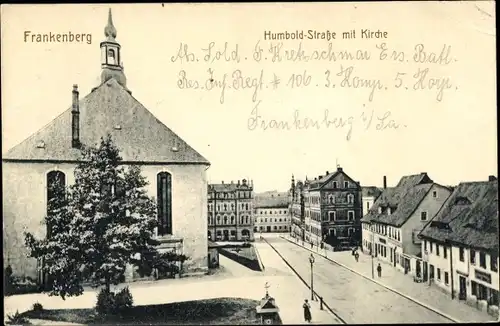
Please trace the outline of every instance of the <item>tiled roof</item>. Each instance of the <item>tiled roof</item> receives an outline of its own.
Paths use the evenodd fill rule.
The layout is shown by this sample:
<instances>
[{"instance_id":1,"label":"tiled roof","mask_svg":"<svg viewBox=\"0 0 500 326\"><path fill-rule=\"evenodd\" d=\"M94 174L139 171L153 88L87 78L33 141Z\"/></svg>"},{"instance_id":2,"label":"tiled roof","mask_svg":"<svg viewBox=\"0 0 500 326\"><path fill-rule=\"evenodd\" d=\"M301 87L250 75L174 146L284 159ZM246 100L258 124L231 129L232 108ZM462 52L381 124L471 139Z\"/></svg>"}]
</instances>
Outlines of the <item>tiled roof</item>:
<instances>
[{"instance_id":1,"label":"tiled roof","mask_svg":"<svg viewBox=\"0 0 500 326\"><path fill-rule=\"evenodd\" d=\"M160 121L115 80L111 79L101 85L79 101L80 117L80 141L86 145L94 145L99 143L100 138L110 133L115 143L121 151L121 156L125 162L177 163L210 164L205 158L192 148L177 135ZM3 156L3 160L58 161L75 161L80 159L80 150L72 148L71 144L72 136L71 122L72 118L71 108L69 108L47 125L19 144L11 149ZM41 142L45 145L43 149L36 146Z\"/></svg>"},{"instance_id":2,"label":"tiled roof","mask_svg":"<svg viewBox=\"0 0 500 326\"><path fill-rule=\"evenodd\" d=\"M402 177L396 187L385 189L375 202L369 211L362 219L363 222L370 221L375 221L399 227L405 223L418 206L433 185L433 181L428 177L426 173L421 173L419 174L406 176ZM378 209L381 207L389 207L392 211L390 215L386 214L379 214Z\"/></svg>"},{"instance_id":3,"label":"tiled roof","mask_svg":"<svg viewBox=\"0 0 500 326\"><path fill-rule=\"evenodd\" d=\"M208 185L208 191L212 191L214 190L217 192L230 192L235 191L239 189L251 190L251 186L248 182L245 184L241 183L237 183L232 182L232 183L211 184Z\"/></svg>"},{"instance_id":4,"label":"tiled roof","mask_svg":"<svg viewBox=\"0 0 500 326\"><path fill-rule=\"evenodd\" d=\"M379 189L378 187L372 186L363 186L362 189L362 196L365 197L373 197L377 198L382 192L384 190Z\"/></svg>"},{"instance_id":5,"label":"tiled roof","mask_svg":"<svg viewBox=\"0 0 500 326\"><path fill-rule=\"evenodd\" d=\"M284 196L270 196L266 198L267 197L256 197L254 207L257 208L284 208L288 207L289 203L288 197Z\"/></svg>"},{"instance_id":6,"label":"tiled roof","mask_svg":"<svg viewBox=\"0 0 500 326\"><path fill-rule=\"evenodd\" d=\"M498 180L484 182L465 182L458 185L437 214L426 226L419 235L423 238L428 238L440 241L449 241L453 243L498 252L499 247L498 220Z\"/></svg>"}]
</instances>

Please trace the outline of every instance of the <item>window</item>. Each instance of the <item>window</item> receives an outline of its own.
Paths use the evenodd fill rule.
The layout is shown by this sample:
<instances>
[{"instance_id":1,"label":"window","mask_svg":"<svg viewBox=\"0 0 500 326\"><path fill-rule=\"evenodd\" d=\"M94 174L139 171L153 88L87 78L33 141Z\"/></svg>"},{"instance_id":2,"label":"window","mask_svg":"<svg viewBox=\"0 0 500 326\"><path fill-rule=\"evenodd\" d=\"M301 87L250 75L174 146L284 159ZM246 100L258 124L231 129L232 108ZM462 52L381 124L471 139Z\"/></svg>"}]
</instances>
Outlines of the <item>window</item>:
<instances>
[{"instance_id":1,"label":"window","mask_svg":"<svg viewBox=\"0 0 500 326\"><path fill-rule=\"evenodd\" d=\"M443 247L443 256L446 260L447 258L447 247Z\"/></svg>"},{"instance_id":2,"label":"window","mask_svg":"<svg viewBox=\"0 0 500 326\"><path fill-rule=\"evenodd\" d=\"M449 274L450 273L446 272L444 274L444 281L447 286L449 283Z\"/></svg>"},{"instance_id":3,"label":"window","mask_svg":"<svg viewBox=\"0 0 500 326\"><path fill-rule=\"evenodd\" d=\"M479 257L480 262L478 263L480 263L480 267L485 268L486 268L486 255L484 253L480 252Z\"/></svg>"},{"instance_id":4,"label":"window","mask_svg":"<svg viewBox=\"0 0 500 326\"><path fill-rule=\"evenodd\" d=\"M344 181L344 188L349 188L349 182L348 181Z\"/></svg>"},{"instance_id":5,"label":"window","mask_svg":"<svg viewBox=\"0 0 500 326\"><path fill-rule=\"evenodd\" d=\"M428 250L427 241L428 240L424 240L424 251L427 251Z\"/></svg>"},{"instance_id":6,"label":"window","mask_svg":"<svg viewBox=\"0 0 500 326\"><path fill-rule=\"evenodd\" d=\"M439 244L436 244L436 255L439 256L440 256L440 249L439 251L440 247Z\"/></svg>"},{"instance_id":7,"label":"window","mask_svg":"<svg viewBox=\"0 0 500 326\"><path fill-rule=\"evenodd\" d=\"M432 194L433 198L437 198L437 191L433 191Z\"/></svg>"},{"instance_id":8,"label":"window","mask_svg":"<svg viewBox=\"0 0 500 326\"><path fill-rule=\"evenodd\" d=\"M338 187L337 181L333 181L333 188L335 189L339 188Z\"/></svg>"},{"instance_id":9,"label":"window","mask_svg":"<svg viewBox=\"0 0 500 326\"><path fill-rule=\"evenodd\" d=\"M433 243L431 242L429 243L430 247L430 253L433 253Z\"/></svg>"},{"instance_id":10,"label":"window","mask_svg":"<svg viewBox=\"0 0 500 326\"><path fill-rule=\"evenodd\" d=\"M490 254L490 267L492 271L497 272L498 270L497 261L498 257L494 255Z\"/></svg>"},{"instance_id":11,"label":"window","mask_svg":"<svg viewBox=\"0 0 500 326\"><path fill-rule=\"evenodd\" d=\"M472 250L471 248L470 253L470 263L474 265L475 265L475 260L476 254L475 250Z\"/></svg>"},{"instance_id":12,"label":"window","mask_svg":"<svg viewBox=\"0 0 500 326\"><path fill-rule=\"evenodd\" d=\"M331 236L335 236L336 234L336 230L334 229L329 229L329 235Z\"/></svg>"},{"instance_id":13,"label":"window","mask_svg":"<svg viewBox=\"0 0 500 326\"><path fill-rule=\"evenodd\" d=\"M330 212L328 212L329 221L335 221L336 219L336 212L332 211Z\"/></svg>"},{"instance_id":14,"label":"window","mask_svg":"<svg viewBox=\"0 0 500 326\"><path fill-rule=\"evenodd\" d=\"M354 220L355 214L354 216L354 211L348 211L348 220L350 221Z\"/></svg>"},{"instance_id":15,"label":"window","mask_svg":"<svg viewBox=\"0 0 500 326\"><path fill-rule=\"evenodd\" d=\"M329 204L334 204L335 202L335 197L331 195L329 197Z\"/></svg>"},{"instance_id":16,"label":"window","mask_svg":"<svg viewBox=\"0 0 500 326\"><path fill-rule=\"evenodd\" d=\"M171 174L166 172L162 172L157 175L157 190L158 212L158 235L166 235L172 234L172 185Z\"/></svg>"},{"instance_id":17,"label":"window","mask_svg":"<svg viewBox=\"0 0 500 326\"><path fill-rule=\"evenodd\" d=\"M347 197L348 204L349 203L351 204L354 203L354 196L352 194L348 194Z\"/></svg>"},{"instance_id":18,"label":"window","mask_svg":"<svg viewBox=\"0 0 500 326\"><path fill-rule=\"evenodd\" d=\"M355 229L353 228L348 228L348 236L352 236L354 233Z\"/></svg>"},{"instance_id":19,"label":"window","mask_svg":"<svg viewBox=\"0 0 500 326\"><path fill-rule=\"evenodd\" d=\"M65 197L65 190L66 182L64 173L60 171L50 171L47 175L47 215L50 215L53 209L57 209L57 201L54 199L58 198ZM49 225L47 225L47 239L52 235L52 227Z\"/></svg>"},{"instance_id":20,"label":"window","mask_svg":"<svg viewBox=\"0 0 500 326\"><path fill-rule=\"evenodd\" d=\"M423 211L425 212L421 212L421 221L426 221L427 219L427 212Z\"/></svg>"},{"instance_id":21,"label":"window","mask_svg":"<svg viewBox=\"0 0 500 326\"><path fill-rule=\"evenodd\" d=\"M459 248L459 260L462 262L464 262L465 258L465 255L464 248Z\"/></svg>"},{"instance_id":22,"label":"window","mask_svg":"<svg viewBox=\"0 0 500 326\"><path fill-rule=\"evenodd\" d=\"M439 268L437 268L437 279L440 280L441 280L441 269Z\"/></svg>"}]
</instances>

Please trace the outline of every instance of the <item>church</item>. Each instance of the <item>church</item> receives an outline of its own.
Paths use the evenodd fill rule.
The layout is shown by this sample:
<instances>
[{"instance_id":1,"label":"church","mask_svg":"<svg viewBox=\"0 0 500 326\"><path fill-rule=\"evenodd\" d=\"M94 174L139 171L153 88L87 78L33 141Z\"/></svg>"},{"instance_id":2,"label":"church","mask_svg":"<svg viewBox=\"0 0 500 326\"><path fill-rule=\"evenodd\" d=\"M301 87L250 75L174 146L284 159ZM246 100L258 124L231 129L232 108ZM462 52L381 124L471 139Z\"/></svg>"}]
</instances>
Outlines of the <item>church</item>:
<instances>
[{"instance_id":1,"label":"church","mask_svg":"<svg viewBox=\"0 0 500 326\"><path fill-rule=\"evenodd\" d=\"M41 282L43 278L37 271L40 261L27 257L27 250L24 243L24 231L30 232L38 238L46 237L46 229L43 222L47 212L47 205L51 195L47 186L55 179L67 185L74 183L74 169L80 158L80 145L97 145L102 137L110 133L126 165L141 165L142 173L149 181L148 193L157 200L159 226L156 231L161 250L172 250L190 257L184 264L185 274L197 274L208 272L207 213L207 181L206 172L210 165L208 161L160 121L135 98L127 85L120 54L121 46L116 40L117 32L114 26L110 9L104 32L105 40L100 43L101 57L101 83L88 94L80 98L77 84L68 88L68 99L71 92L72 102L70 107L47 125L7 152L2 158L3 176L4 266L11 265L14 275L30 277ZM130 279L134 273L130 272L126 277Z\"/></svg>"}]
</instances>

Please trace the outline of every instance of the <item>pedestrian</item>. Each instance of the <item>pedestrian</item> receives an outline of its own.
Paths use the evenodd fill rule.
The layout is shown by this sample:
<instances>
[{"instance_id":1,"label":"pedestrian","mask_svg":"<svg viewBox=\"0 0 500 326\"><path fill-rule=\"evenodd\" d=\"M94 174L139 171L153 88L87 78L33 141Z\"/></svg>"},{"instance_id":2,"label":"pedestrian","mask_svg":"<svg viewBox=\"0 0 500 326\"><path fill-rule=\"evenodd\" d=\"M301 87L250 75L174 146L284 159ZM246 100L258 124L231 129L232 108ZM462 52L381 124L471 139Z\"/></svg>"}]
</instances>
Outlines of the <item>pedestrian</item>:
<instances>
[{"instance_id":1,"label":"pedestrian","mask_svg":"<svg viewBox=\"0 0 500 326\"><path fill-rule=\"evenodd\" d=\"M312 241L310 242L311 248L312 250L313 247L313 242Z\"/></svg>"},{"instance_id":2,"label":"pedestrian","mask_svg":"<svg viewBox=\"0 0 500 326\"><path fill-rule=\"evenodd\" d=\"M380 264L379 262L377 268L378 277L381 277L382 269L381 265Z\"/></svg>"},{"instance_id":3,"label":"pedestrian","mask_svg":"<svg viewBox=\"0 0 500 326\"><path fill-rule=\"evenodd\" d=\"M311 307L306 298L305 301L303 305L304 315L304 319L305 321L310 323L311 321L311 310L310 312Z\"/></svg>"},{"instance_id":4,"label":"pedestrian","mask_svg":"<svg viewBox=\"0 0 500 326\"><path fill-rule=\"evenodd\" d=\"M359 255L358 252L355 252L355 259L357 263L359 259Z\"/></svg>"}]
</instances>

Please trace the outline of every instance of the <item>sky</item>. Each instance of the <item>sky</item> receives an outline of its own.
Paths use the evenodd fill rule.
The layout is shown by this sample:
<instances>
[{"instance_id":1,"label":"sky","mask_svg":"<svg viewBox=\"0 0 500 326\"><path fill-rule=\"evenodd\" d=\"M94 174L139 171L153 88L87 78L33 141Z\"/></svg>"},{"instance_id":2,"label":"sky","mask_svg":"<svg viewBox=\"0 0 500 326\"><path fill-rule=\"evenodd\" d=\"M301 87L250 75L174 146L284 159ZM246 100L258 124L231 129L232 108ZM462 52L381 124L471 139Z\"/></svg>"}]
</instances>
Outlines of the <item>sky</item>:
<instances>
[{"instance_id":1,"label":"sky","mask_svg":"<svg viewBox=\"0 0 500 326\"><path fill-rule=\"evenodd\" d=\"M8 150L48 123L70 106L72 84L78 84L81 98L100 83L100 48L109 7L112 11L128 87L134 96L159 119L211 162L207 179L215 183L246 178L253 181L255 191L288 190L292 174L298 179L313 178L335 170L339 164L349 176L363 185L382 186L383 176L387 176L388 186L394 186L403 175L425 172L438 183L452 185L464 181L479 181L497 173L495 13L493 2L402 2L392 3L226 4L2 5L2 152ZM91 42L55 43L36 43L26 33L56 33L91 34ZM272 34L304 32L303 39L264 40L266 30ZM314 51L334 51L337 60L304 60L305 56L314 57ZM387 32L386 38L364 38L369 31ZM282 61L273 61L273 51L281 42ZM228 62L215 54L227 45ZM286 59L286 51L302 52L302 57ZM355 30L355 38L344 38L343 32ZM354 59L342 58L342 51L352 52ZM179 58L179 49L186 49L186 56ZM220 86L226 74L224 93ZM318 39L308 39L309 32ZM322 39L334 34L336 39Z\"/></svg>"}]
</instances>

